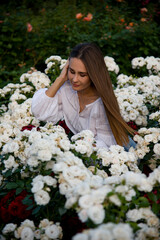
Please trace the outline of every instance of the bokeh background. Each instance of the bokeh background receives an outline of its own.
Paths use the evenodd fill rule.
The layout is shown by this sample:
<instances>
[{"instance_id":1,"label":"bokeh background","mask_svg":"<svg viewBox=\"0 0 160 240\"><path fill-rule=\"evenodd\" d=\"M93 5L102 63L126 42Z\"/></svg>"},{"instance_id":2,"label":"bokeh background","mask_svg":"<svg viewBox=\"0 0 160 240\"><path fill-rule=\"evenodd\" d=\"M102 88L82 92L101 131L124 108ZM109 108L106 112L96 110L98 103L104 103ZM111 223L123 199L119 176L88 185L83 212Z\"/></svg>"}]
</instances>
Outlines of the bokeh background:
<instances>
[{"instance_id":1,"label":"bokeh background","mask_svg":"<svg viewBox=\"0 0 160 240\"><path fill-rule=\"evenodd\" d=\"M120 67L120 71L127 74L132 74L132 70L130 62L134 57L159 56L160 36L160 0L98 0L87 1L73 0L19 0L13 1L1 0L0 13L0 87L2 87L10 82L17 83L21 74L28 71L31 67L35 67L37 70L44 71L45 67L45 59L52 55L58 55L63 58L67 58L70 51L75 45L81 42L95 42L100 46L104 55L113 57Z\"/></svg>"}]
</instances>

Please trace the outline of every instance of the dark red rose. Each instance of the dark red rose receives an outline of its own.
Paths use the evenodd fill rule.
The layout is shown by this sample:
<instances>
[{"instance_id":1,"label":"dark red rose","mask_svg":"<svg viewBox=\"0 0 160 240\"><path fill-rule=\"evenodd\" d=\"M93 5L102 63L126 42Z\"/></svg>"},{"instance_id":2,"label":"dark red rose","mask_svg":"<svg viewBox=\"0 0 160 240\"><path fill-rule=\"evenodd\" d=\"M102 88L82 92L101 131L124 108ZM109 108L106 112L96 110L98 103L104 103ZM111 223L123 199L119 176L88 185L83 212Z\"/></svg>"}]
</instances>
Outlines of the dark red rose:
<instances>
[{"instance_id":1,"label":"dark red rose","mask_svg":"<svg viewBox=\"0 0 160 240\"><path fill-rule=\"evenodd\" d=\"M59 120L58 125L59 125L64 128L65 132L67 135L71 132L69 128L67 126L64 120L60 121Z\"/></svg>"},{"instance_id":2,"label":"dark red rose","mask_svg":"<svg viewBox=\"0 0 160 240\"><path fill-rule=\"evenodd\" d=\"M14 201L12 201L9 206L8 208L8 212L12 215L14 216L18 216L18 211L21 206L19 203L20 202Z\"/></svg>"},{"instance_id":3,"label":"dark red rose","mask_svg":"<svg viewBox=\"0 0 160 240\"><path fill-rule=\"evenodd\" d=\"M136 124L132 121L131 121L127 123L133 130L137 130L138 128Z\"/></svg>"},{"instance_id":4,"label":"dark red rose","mask_svg":"<svg viewBox=\"0 0 160 240\"><path fill-rule=\"evenodd\" d=\"M7 223L11 222L12 218L12 215L9 213L8 209L2 206L0 206L0 220L1 218L0 222L3 223Z\"/></svg>"},{"instance_id":5,"label":"dark red rose","mask_svg":"<svg viewBox=\"0 0 160 240\"><path fill-rule=\"evenodd\" d=\"M15 190L11 190L8 194L7 192L7 195L6 195L2 198L0 202L0 206L7 206L9 202L15 194Z\"/></svg>"},{"instance_id":6,"label":"dark red rose","mask_svg":"<svg viewBox=\"0 0 160 240\"><path fill-rule=\"evenodd\" d=\"M77 233L79 233L83 231L83 230L87 228L87 227L84 223L83 224L80 220L77 215L73 216L69 216L66 214L64 214L61 221L61 225L63 229L64 233L64 239L66 240L70 240L72 237L73 236Z\"/></svg>"},{"instance_id":7,"label":"dark red rose","mask_svg":"<svg viewBox=\"0 0 160 240\"><path fill-rule=\"evenodd\" d=\"M27 130L31 131L32 129L36 127L36 126L29 124L31 125L23 126L21 130L22 131ZM41 128L37 127L37 131L41 130L39 129Z\"/></svg>"},{"instance_id":8,"label":"dark red rose","mask_svg":"<svg viewBox=\"0 0 160 240\"><path fill-rule=\"evenodd\" d=\"M31 216L32 211L31 210L27 210L28 205L23 204L22 200L26 197L27 193L25 190L21 192L17 197L15 193L16 191L17 190L12 190L5 196L1 199L0 204L0 217L3 222L7 223L9 222L16 217L17 218L22 219L26 219L30 214Z\"/></svg>"},{"instance_id":9,"label":"dark red rose","mask_svg":"<svg viewBox=\"0 0 160 240\"><path fill-rule=\"evenodd\" d=\"M152 171L146 163L145 165L144 163L142 172L147 176L149 176L149 175Z\"/></svg>"},{"instance_id":10,"label":"dark red rose","mask_svg":"<svg viewBox=\"0 0 160 240\"><path fill-rule=\"evenodd\" d=\"M21 219L24 219L28 217L31 213L31 211L25 209L29 206L23 204L22 201L25 198L21 197L23 198L17 198L13 201L11 203L8 208L9 213L12 215Z\"/></svg>"}]
</instances>

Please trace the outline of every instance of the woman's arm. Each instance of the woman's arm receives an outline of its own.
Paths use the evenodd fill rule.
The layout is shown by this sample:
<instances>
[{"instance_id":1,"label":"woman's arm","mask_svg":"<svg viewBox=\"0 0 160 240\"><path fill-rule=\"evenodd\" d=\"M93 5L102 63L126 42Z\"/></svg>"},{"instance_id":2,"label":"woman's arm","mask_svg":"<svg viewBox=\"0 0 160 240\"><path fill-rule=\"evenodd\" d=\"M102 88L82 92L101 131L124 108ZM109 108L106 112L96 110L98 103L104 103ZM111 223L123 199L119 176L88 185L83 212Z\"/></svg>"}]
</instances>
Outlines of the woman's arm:
<instances>
[{"instance_id":1,"label":"woman's arm","mask_svg":"<svg viewBox=\"0 0 160 240\"><path fill-rule=\"evenodd\" d=\"M51 121L55 124L58 121L63 117L63 113L61 96L61 92L59 91L58 91L67 79L67 75L69 62L68 60L67 62L58 78L55 81L48 89L41 89L36 92L35 93L32 99L32 103L31 110L34 116L40 120L43 121Z\"/></svg>"},{"instance_id":2,"label":"woman's arm","mask_svg":"<svg viewBox=\"0 0 160 240\"><path fill-rule=\"evenodd\" d=\"M54 82L48 89L49 90L45 90L47 91L45 92L48 97L54 97L57 92L62 85L63 85L66 80L67 82L68 76L67 78L68 72L69 61L68 59L61 73Z\"/></svg>"}]
</instances>

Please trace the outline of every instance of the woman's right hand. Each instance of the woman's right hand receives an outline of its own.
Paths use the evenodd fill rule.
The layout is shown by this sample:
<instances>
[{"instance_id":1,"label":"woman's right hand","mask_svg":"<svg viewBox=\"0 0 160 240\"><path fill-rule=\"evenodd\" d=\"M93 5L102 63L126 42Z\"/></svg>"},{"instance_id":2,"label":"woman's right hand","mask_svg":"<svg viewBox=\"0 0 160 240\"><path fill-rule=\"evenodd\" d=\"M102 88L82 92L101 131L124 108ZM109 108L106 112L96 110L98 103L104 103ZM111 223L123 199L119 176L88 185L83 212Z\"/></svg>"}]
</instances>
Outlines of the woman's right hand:
<instances>
[{"instance_id":1,"label":"woman's right hand","mask_svg":"<svg viewBox=\"0 0 160 240\"><path fill-rule=\"evenodd\" d=\"M60 74L53 83L48 89L47 91L46 89L46 95L50 97L54 97L55 96L57 92L64 83L64 82L68 80L68 71L69 63L69 59L68 59L62 70Z\"/></svg>"},{"instance_id":2,"label":"woman's right hand","mask_svg":"<svg viewBox=\"0 0 160 240\"><path fill-rule=\"evenodd\" d=\"M69 59L68 59L61 72L58 78L56 78L60 81L62 81L62 83L63 83L68 80L68 71L69 63Z\"/></svg>"}]
</instances>

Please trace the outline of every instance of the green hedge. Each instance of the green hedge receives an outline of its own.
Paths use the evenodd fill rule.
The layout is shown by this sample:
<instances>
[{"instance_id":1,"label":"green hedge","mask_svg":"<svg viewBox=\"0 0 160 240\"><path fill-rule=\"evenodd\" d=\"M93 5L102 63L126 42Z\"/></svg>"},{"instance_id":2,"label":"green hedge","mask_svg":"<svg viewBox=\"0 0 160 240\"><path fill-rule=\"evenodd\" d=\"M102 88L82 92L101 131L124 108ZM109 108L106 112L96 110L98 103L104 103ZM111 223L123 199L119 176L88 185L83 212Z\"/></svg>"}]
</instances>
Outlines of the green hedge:
<instances>
[{"instance_id":1,"label":"green hedge","mask_svg":"<svg viewBox=\"0 0 160 240\"><path fill-rule=\"evenodd\" d=\"M40 0L30 1L25 0L21 1L5 1L3 0L1 4L0 16L0 29L1 33L0 42L0 87L9 82L18 82L21 74L27 71L33 66L40 70L44 70L45 66L44 59L52 55L59 55L66 59L71 49L78 43L86 41L97 43L101 48L105 56L107 55L113 57L119 65L122 72L128 74L131 70L131 66L128 64L132 58L140 56L153 56L158 57L160 41L159 35L160 29L158 22L159 7L157 1L145 1L139 0L131 1L127 0L89 1L73 1L69 0L53 1L42 1ZM94 17L89 21L84 21L84 18L90 12ZM27 32L27 23L32 24L32 31ZM82 19L76 19L76 13L83 13ZM147 10L142 12L144 6Z\"/></svg>"}]
</instances>

